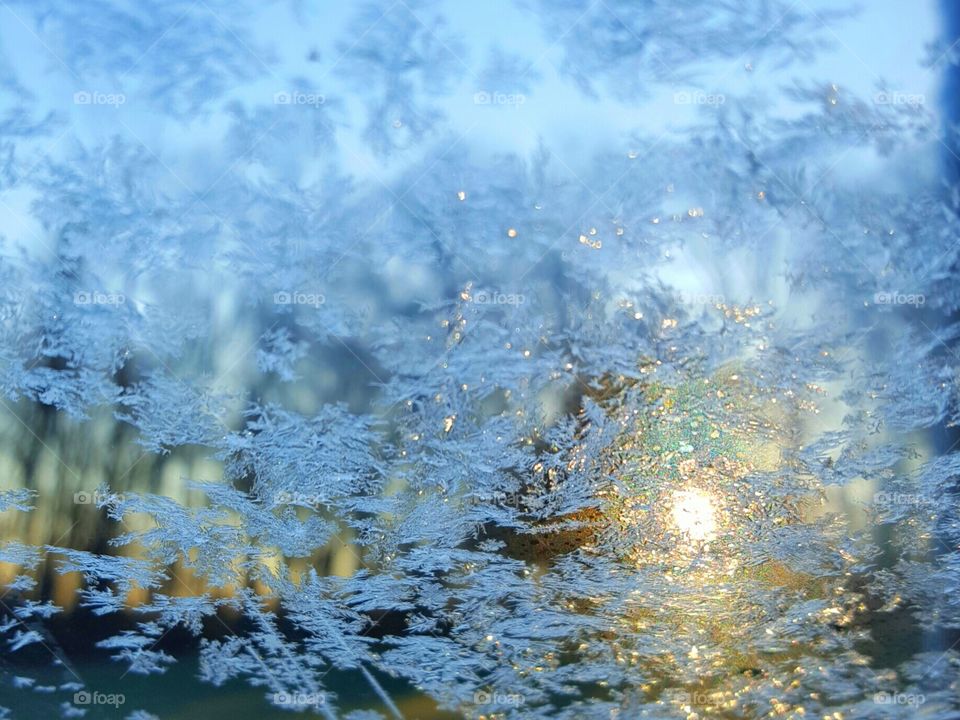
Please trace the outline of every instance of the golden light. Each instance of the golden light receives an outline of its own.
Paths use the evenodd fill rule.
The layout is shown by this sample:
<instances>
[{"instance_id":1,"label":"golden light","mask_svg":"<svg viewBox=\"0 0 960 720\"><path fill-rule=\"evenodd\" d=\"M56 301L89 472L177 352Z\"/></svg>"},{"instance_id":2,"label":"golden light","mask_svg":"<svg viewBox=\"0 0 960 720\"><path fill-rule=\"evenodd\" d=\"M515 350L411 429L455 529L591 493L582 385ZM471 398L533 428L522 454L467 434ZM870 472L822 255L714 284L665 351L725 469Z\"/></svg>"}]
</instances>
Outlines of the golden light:
<instances>
[{"instance_id":1,"label":"golden light","mask_svg":"<svg viewBox=\"0 0 960 720\"><path fill-rule=\"evenodd\" d=\"M709 541L715 537L717 524L715 510L711 497L703 491L693 489L677 491L673 494L672 517L675 525L678 530L692 540L701 541Z\"/></svg>"}]
</instances>

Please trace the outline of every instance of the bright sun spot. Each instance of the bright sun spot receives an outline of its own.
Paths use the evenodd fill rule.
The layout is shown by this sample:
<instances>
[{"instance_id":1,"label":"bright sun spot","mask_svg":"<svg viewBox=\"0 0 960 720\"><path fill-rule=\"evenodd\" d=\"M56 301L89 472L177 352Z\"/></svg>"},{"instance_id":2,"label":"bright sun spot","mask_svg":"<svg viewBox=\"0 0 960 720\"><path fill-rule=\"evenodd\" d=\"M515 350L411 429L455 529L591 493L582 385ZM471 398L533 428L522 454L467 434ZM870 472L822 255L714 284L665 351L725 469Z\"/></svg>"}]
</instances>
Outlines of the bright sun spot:
<instances>
[{"instance_id":1,"label":"bright sun spot","mask_svg":"<svg viewBox=\"0 0 960 720\"><path fill-rule=\"evenodd\" d=\"M710 497L707 493L697 490L684 490L674 493L673 498L672 516L677 529L692 540L703 541L711 540L715 536L716 526L715 511Z\"/></svg>"}]
</instances>

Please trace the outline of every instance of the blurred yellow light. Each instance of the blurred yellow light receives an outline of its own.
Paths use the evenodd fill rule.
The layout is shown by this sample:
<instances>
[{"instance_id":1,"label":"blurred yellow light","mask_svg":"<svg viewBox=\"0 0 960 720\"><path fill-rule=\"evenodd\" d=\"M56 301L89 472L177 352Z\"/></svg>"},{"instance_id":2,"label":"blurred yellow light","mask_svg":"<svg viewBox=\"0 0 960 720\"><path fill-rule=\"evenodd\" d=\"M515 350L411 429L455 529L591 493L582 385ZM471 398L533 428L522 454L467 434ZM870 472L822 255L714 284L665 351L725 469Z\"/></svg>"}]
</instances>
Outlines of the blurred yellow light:
<instances>
[{"instance_id":1,"label":"blurred yellow light","mask_svg":"<svg viewBox=\"0 0 960 720\"><path fill-rule=\"evenodd\" d=\"M672 516L677 529L692 540L701 541L709 541L716 535L716 523L715 510L710 496L705 492L698 490L683 490L674 493L673 498Z\"/></svg>"}]
</instances>

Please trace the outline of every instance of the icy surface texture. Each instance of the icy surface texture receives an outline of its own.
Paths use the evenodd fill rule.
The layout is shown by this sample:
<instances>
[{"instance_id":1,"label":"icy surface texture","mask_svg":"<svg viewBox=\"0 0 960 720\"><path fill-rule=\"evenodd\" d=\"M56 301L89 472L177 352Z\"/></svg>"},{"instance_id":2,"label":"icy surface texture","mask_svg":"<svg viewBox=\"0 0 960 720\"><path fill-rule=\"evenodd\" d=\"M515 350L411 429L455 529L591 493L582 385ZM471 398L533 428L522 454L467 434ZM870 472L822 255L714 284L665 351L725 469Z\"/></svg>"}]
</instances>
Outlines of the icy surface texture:
<instances>
[{"instance_id":1,"label":"icy surface texture","mask_svg":"<svg viewBox=\"0 0 960 720\"><path fill-rule=\"evenodd\" d=\"M951 441L957 410L957 193L937 160L955 146L930 97L872 83L861 93L837 84L814 64L859 17L777 0L492 2L506 26L452 3L376 1L321 11L304 2L5 2L0 9L0 353L5 453L49 460L3 477L0 503L9 527L35 527L18 517L81 505L106 531L96 547L8 531L1 553L7 587L0 627L8 653L52 652L65 678L57 687L4 668L2 697L42 694L67 718L83 710L74 693L97 690L54 644L44 626L60 609L35 593L38 567L79 581L72 601L98 616L134 619L100 643L129 674L167 673L178 659L158 645L173 630L199 638L199 678L216 686L238 678L261 688L270 703L327 717L368 718L408 714L396 693L421 696L454 715L540 718L805 717L955 717L959 709L960 548L959 465ZM208 462L200 478L168 472L148 490L129 483L138 463L162 469L188 453ZM349 715L331 677L354 678L369 702ZM947 73L957 61L956 50L933 46L927 73ZM208 634L228 613L246 619L240 630ZM81 449L65 455L68 432Z\"/></svg>"}]
</instances>

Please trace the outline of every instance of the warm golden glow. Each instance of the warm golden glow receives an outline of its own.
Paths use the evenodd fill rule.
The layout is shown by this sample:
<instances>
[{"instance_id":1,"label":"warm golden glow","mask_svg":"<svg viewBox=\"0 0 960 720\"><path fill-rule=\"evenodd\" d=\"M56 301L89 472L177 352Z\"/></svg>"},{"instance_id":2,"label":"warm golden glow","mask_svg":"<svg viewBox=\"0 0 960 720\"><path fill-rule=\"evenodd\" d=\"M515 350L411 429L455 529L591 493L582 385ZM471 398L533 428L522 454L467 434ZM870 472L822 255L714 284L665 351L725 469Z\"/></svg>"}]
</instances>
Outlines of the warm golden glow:
<instances>
[{"instance_id":1,"label":"warm golden glow","mask_svg":"<svg viewBox=\"0 0 960 720\"><path fill-rule=\"evenodd\" d=\"M716 531L716 520L714 506L710 496L705 492L698 490L684 490L675 492L673 496L672 517L677 529L692 540L701 541L708 541L715 537Z\"/></svg>"}]
</instances>

